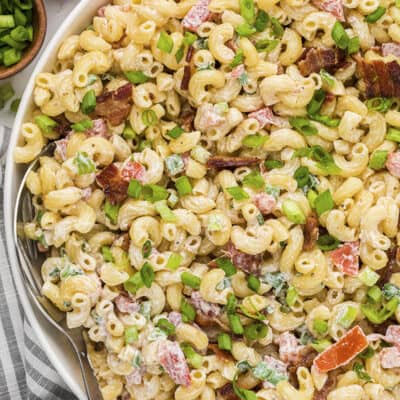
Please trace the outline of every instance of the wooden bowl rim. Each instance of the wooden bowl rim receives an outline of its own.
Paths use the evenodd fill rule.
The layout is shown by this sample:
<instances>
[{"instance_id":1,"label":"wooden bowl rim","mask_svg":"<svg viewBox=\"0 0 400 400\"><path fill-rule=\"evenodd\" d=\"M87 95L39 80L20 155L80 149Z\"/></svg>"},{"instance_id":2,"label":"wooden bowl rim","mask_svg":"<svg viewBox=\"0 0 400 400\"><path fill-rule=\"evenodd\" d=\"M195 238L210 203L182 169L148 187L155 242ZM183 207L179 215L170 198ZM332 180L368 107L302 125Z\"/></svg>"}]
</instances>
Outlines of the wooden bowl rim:
<instances>
[{"instance_id":1,"label":"wooden bowl rim","mask_svg":"<svg viewBox=\"0 0 400 400\"><path fill-rule=\"evenodd\" d=\"M46 35L47 27L47 16L45 6L43 0L34 0L34 5L36 9L38 21L37 31L36 36L29 50L25 53L23 55L22 59L16 64L12 66L8 67L4 67L4 69L0 69L0 80L6 79L19 72L28 66L39 52L43 44Z\"/></svg>"}]
</instances>

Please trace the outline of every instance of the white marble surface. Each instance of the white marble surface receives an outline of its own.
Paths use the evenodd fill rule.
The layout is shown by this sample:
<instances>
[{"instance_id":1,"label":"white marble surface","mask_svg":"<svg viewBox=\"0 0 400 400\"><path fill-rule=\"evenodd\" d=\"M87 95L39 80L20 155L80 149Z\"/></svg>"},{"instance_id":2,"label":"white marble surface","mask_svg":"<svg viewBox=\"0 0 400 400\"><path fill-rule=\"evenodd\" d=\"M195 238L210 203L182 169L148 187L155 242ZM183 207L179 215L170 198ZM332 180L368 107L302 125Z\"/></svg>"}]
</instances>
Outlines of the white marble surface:
<instances>
[{"instance_id":1,"label":"white marble surface","mask_svg":"<svg viewBox=\"0 0 400 400\"><path fill-rule=\"evenodd\" d=\"M10 79L11 82L16 92L17 97L21 97L27 81L31 74L36 61L47 44L47 43L65 17L80 0L45 0L48 24L46 38L42 48L42 50L32 63L25 69ZM5 108L0 111L0 124L9 128L11 128L13 123L14 114L8 111L9 105L8 103ZM0 128L0 148L1 150L2 136L2 131ZM1 85L8 80L5 80L0 82Z\"/></svg>"}]
</instances>

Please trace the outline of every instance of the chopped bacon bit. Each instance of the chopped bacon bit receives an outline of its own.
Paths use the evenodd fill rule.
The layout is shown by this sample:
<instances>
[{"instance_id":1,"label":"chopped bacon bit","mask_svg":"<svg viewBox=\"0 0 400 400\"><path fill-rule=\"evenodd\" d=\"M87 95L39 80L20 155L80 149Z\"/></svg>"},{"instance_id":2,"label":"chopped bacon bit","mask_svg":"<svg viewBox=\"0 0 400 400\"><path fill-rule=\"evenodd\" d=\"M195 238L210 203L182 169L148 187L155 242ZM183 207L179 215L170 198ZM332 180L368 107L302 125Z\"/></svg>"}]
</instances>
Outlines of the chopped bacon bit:
<instances>
[{"instance_id":1,"label":"chopped bacon bit","mask_svg":"<svg viewBox=\"0 0 400 400\"><path fill-rule=\"evenodd\" d=\"M338 377L338 373L337 371L333 371L328 374L328 376L327 380L325 383L323 387L319 391L315 391L312 400L325 400L327 399L327 395L336 387Z\"/></svg>"},{"instance_id":2,"label":"chopped bacon bit","mask_svg":"<svg viewBox=\"0 0 400 400\"><path fill-rule=\"evenodd\" d=\"M395 347L383 348L379 354L381 366L386 369L395 368L399 368L400 366L400 347L394 346Z\"/></svg>"},{"instance_id":3,"label":"chopped bacon bit","mask_svg":"<svg viewBox=\"0 0 400 400\"><path fill-rule=\"evenodd\" d=\"M385 283L388 283L393 273L400 272L400 248L396 246L390 249L385 253L387 253L388 261L387 265L381 270L380 271L380 278L378 282L378 284L381 288Z\"/></svg>"},{"instance_id":4,"label":"chopped bacon bit","mask_svg":"<svg viewBox=\"0 0 400 400\"><path fill-rule=\"evenodd\" d=\"M121 124L126 119L130 112L132 100L132 83L128 83L115 90L106 92L101 95L97 97L97 102L95 112L96 116L103 117L109 121L112 126L116 126Z\"/></svg>"},{"instance_id":5,"label":"chopped bacon bit","mask_svg":"<svg viewBox=\"0 0 400 400\"><path fill-rule=\"evenodd\" d=\"M231 75L232 78L236 79L240 78L240 77L244 72L245 74L245 68L243 64L240 64L232 70Z\"/></svg>"},{"instance_id":6,"label":"chopped bacon bit","mask_svg":"<svg viewBox=\"0 0 400 400\"><path fill-rule=\"evenodd\" d=\"M232 39L231 39L225 43L226 46L236 53L239 47L237 41Z\"/></svg>"},{"instance_id":7,"label":"chopped bacon bit","mask_svg":"<svg viewBox=\"0 0 400 400\"><path fill-rule=\"evenodd\" d=\"M265 215L271 214L274 211L277 204L275 197L266 193L259 193L253 196L253 201L262 214Z\"/></svg>"},{"instance_id":8,"label":"chopped bacon bit","mask_svg":"<svg viewBox=\"0 0 400 400\"><path fill-rule=\"evenodd\" d=\"M54 118L57 123L57 125L55 128L56 133L63 137L67 136L71 131L71 125L70 121L68 121L64 115L62 115L55 118Z\"/></svg>"},{"instance_id":9,"label":"chopped bacon bit","mask_svg":"<svg viewBox=\"0 0 400 400\"><path fill-rule=\"evenodd\" d=\"M105 10L106 6L104 6L100 7L97 11L97 15L100 17L105 17Z\"/></svg>"},{"instance_id":10,"label":"chopped bacon bit","mask_svg":"<svg viewBox=\"0 0 400 400\"><path fill-rule=\"evenodd\" d=\"M190 103L185 103L182 107L182 111L179 120L179 122L182 128L187 132L193 131L194 127L193 122L195 118L196 112L189 104Z\"/></svg>"},{"instance_id":11,"label":"chopped bacon bit","mask_svg":"<svg viewBox=\"0 0 400 400\"><path fill-rule=\"evenodd\" d=\"M400 97L400 66L396 61L386 62L378 60L367 61L359 57L357 60L358 64L358 70L361 77L364 80L366 88L366 98L381 97Z\"/></svg>"},{"instance_id":12,"label":"chopped bacon bit","mask_svg":"<svg viewBox=\"0 0 400 400\"><path fill-rule=\"evenodd\" d=\"M123 233L119 238L121 241L120 247L125 251L128 252L129 250L130 242L130 238L128 233Z\"/></svg>"},{"instance_id":13,"label":"chopped bacon bit","mask_svg":"<svg viewBox=\"0 0 400 400\"><path fill-rule=\"evenodd\" d=\"M298 66L300 71L303 76L307 76L314 72L319 73L320 69L325 69L330 72L334 72L334 71L342 66L345 60L346 56L344 51L340 49L336 48L310 48L305 51L305 57L299 62Z\"/></svg>"},{"instance_id":14,"label":"chopped bacon bit","mask_svg":"<svg viewBox=\"0 0 400 400\"><path fill-rule=\"evenodd\" d=\"M359 240L354 242L348 242L344 244L336 250L331 251L330 255L333 263L336 267L340 268L345 274L352 276L357 276L359 269Z\"/></svg>"},{"instance_id":15,"label":"chopped bacon bit","mask_svg":"<svg viewBox=\"0 0 400 400\"><path fill-rule=\"evenodd\" d=\"M385 56L393 55L396 57L400 57L400 43L388 42L390 43L383 43L381 47L382 49L382 55Z\"/></svg>"},{"instance_id":16,"label":"chopped bacon bit","mask_svg":"<svg viewBox=\"0 0 400 400\"><path fill-rule=\"evenodd\" d=\"M210 103L206 103L201 105L198 109L195 121L195 128L201 131L204 132L213 127L221 125L225 120L218 111L215 105Z\"/></svg>"},{"instance_id":17,"label":"chopped bacon bit","mask_svg":"<svg viewBox=\"0 0 400 400\"><path fill-rule=\"evenodd\" d=\"M181 90L188 90L191 77L191 67L188 65L187 64L184 68L184 72L181 84Z\"/></svg>"},{"instance_id":18,"label":"chopped bacon bit","mask_svg":"<svg viewBox=\"0 0 400 400\"><path fill-rule=\"evenodd\" d=\"M247 115L249 116L247 117L256 119L259 123L260 129L264 128L267 124L271 124L277 126L281 126L281 120L280 118L275 116L272 111L269 107L266 107L251 113Z\"/></svg>"},{"instance_id":19,"label":"chopped bacon bit","mask_svg":"<svg viewBox=\"0 0 400 400\"><path fill-rule=\"evenodd\" d=\"M303 248L305 251L309 251L313 249L317 240L318 240L319 232L318 223L318 219L315 213L311 213L307 218L304 227L304 241Z\"/></svg>"},{"instance_id":20,"label":"chopped bacon bit","mask_svg":"<svg viewBox=\"0 0 400 400\"><path fill-rule=\"evenodd\" d=\"M40 253L47 253L49 250L49 248L44 246L42 243L38 242L37 243L37 248Z\"/></svg>"},{"instance_id":21,"label":"chopped bacon bit","mask_svg":"<svg viewBox=\"0 0 400 400\"><path fill-rule=\"evenodd\" d=\"M93 127L87 130L86 133L89 136L99 136L103 137L107 139L111 136L108 130L107 124L105 120L103 119L97 119L92 121L93 125Z\"/></svg>"},{"instance_id":22,"label":"chopped bacon bit","mask_svg":"<svg viewBox=\"0 0 400 400\"><path fill-rule=\"evenodd\" d=\"M228 351L220 350L217 344L210 343L208 346L208 349L214 353L217 357L218 358L223 361L234 361L233 356Z\"/></svg>"},{"instance_id":23,"label":"chopped bacon bit","mask_svg":"<svg viewBox=\"0 0 400 400\"><path fill-rule=\"evenodd\" d=\"M395 177L400 178L400 152L393 152L388 154L388 157L386 163L386 167L391 174Z\"/></svg>"},{"instance_id":24,"label":"chopped bacon bit","mask_svg":"<svg viewBox=\"0 0 400 400\"><path fill-rule=\"evenodd\" d=\"M128 296L123 295L119 294L115 299L115 303L118 310L119 311L123 313L128 313L130 314L135 313L140 311L140 304Z\"/></svg>"},{"instance_id":25,"label":"chopped bacon bit","mask_svg":"<svg viewBox=\"0 0 400 400\"><path fill-rule=\"evenodd\" d=\"M295 363L298 361L300 352L303 346L299 345L297 338L293 334L288 332L284 332L278 337L277 342L279 346L279 355L281 360L286 363Z\"/></svg>"},{"instance_id":26,"label":"chopped bacon bit","mask_svg":"<svg viewBox=\"0 0 400 400\"><path fill-rule=\"evenodd\" d=\"M193 305L197 312L196 315L196 322L201 326L211 326L215 325L216 320L218 316L220 316L221 312L221 308L216 304L210 303L204 300L201 295L199 291L194 291L191 295L189 302Z\"/></svg>"},{"instance_id":27,"label":"chopped bacon bit","mask_svg":"<svg viewBox=\"0 0 400 400\"><path fill-rule=\"evenodd\" d=\"M56 141L55 142L56 147L54 152L54 156L57 160L64 161L67 159L67 149L68 139L64 138Z\"/></svg>"},{"instance_id":28,"label":"chopped bacon bit","mask_svg":"<svg viewBox=\"0 0 400 400\"><path fill-rule=\"evenodd\" d=\"M357 325L346 333L345 335L341 337L339 341L329 347L315 358L314 363L319 372L324 373L335 369L346 364L368 347L368 340L361 328Z\"/></svg>"},{"instance_id":29,"label":"chopped bacon bit","mask_svg":"<svg viewBox=\"0 0 400 400\"><path fill-rule=\"evenodd\" d=\"M341 0L316 0L312 2L316 7L323 11L325 11L331 14L335 17L340 21L345 21L344 13L343 4Z\"/></svg>"},{"instance_id":30,"label":"chopped bacon bit","mask_svg":"<svg viewBox=\"0 0 400 400\"><path fill-rule=\"evenodd\" d=\"M182 321L182 317L181 313L173 311L168 314L168 318L169 322L171 322L176 328Z\"/></svg>"},{"instance_id":31,"label":"chopped bacon bit","mask_svg":"<svg viewBox=\"0 0 400 400\"><path fill-rule=\"evenodd\" d=\"M224 400L240 400L240 399L236 394L231 383L227 383L219 389L217 391L219 396L217 396L221 398Z\"/></svg>"},{"instance_id":32,"label":"chopped bacon bit","mask_svg":"<svg viewBox=\"0 0 400 400\"><path fill-rule=\"evenodd\" d=\"M187 29L191 31L196 32L199 26L210 18L212 14L208 7L210 0L198 0L196 4L191 8L182 21L182 26Z\"/></svg>"},{"instance_id":33,"label":"chopped bacon bit","mask_svg":"<svg viewBox=\"0 0 400 400\"><path fill-rule=\"evenodd\" d=\"M187 63L190 63L194 54L194 47L191 45L190 45L187 52L186 59L185 59Z\"/></svg>"},{"instance_id":34,"label":"chopped bacon bit","mask_svg":"<svg viewBox=\"0 0 400 400\"><path fill-rule=\"evenodd\" d=\"M244 271L255 275L259 275L261 271L260 270L260 264L262 260L262 254L254 255L250 255L242 252L235 247L231 241L227 243L225 251L227 256L231 259L233 264L240 269Z\"/></svg>"},{"instance_id":35,"label":"chopped bacon bit","mask_svg":"<svg viewBox=\"0 0 400 400\"><path fill-rule=\"evenodd\" d=\"M158 355L160 363L165 370L174 382L179 385L189 386L191 383L190 373L189 368L182 350L177 342L173 342L169 340L163 340L159 342L158 351Z\"/></svg>"},{"instance_id":36,"label":"chopped bacon bit","mask_svg":"<svg viewBox=\"0 0 400 400\"><path fill-rule=\"evenodd\" d=\"M98 185L102 188L107 198L112 204L121 203L127 196L127 190L130 183L121 176L121 172L115 163L108 166L101 171L97 176L97 181Z\"/></svg>"},{"instance_id":37,"label":"chopped bacon bit","mask_svg":"<svg viewBox=\"0 0 400 400\"><path fill-rule=\"evenodd\" d=\"M207 163L207 167L210 168L222 169L231 168L235 168L243 166L247 166L257 164L260 162L260 159L256 157L245 157L223 156L213 156L208 159Z\"/></svg>"},{"instance_id":38,"label":"chopped bacon bit","mask_svg":"<svg viewBox=\"0 0 400 400\"><path fill-rule=\"evenodd\" d=\"M123 167L121 170L121 177L128 182L132 179L136 179L141 182L143 183L144 182L145 174L146 171L143 165L138 162L132 161L128 161Z\"/></svg>"}]
</instances>

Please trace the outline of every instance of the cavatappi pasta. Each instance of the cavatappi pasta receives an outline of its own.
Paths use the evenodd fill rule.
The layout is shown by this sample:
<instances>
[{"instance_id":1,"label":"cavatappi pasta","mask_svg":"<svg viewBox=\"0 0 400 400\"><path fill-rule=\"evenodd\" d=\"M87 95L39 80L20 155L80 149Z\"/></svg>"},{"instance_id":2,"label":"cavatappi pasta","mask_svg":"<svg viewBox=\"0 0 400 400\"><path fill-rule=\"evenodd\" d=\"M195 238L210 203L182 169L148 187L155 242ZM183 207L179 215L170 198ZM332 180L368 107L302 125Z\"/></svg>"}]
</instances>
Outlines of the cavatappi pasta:
<instances>
[{"instance_id":1,"label":"cavatappi pasta","mask_svg":"<svg viewBox=\"0 0 400 400\"><path fill-rule=\"evenodd\" d=\"M42 267L43 294L65 313L69 327L87 329L89 357L105 400L197 400L230 399L257 400L400 400L400 270L399 266L400 140L400 7L397 0L156 0L118 0L100 9L87 29L64 40L52 71L38 74L33 95L36 107L32 120L22 125L20 141L14 152L16 163L30 163L50 141L56 141L54 156L40 156L40 167L29 174L26 185L32 194L37 218L25 226L25 233L47 257Z\"/></svg>"}]
</instances>

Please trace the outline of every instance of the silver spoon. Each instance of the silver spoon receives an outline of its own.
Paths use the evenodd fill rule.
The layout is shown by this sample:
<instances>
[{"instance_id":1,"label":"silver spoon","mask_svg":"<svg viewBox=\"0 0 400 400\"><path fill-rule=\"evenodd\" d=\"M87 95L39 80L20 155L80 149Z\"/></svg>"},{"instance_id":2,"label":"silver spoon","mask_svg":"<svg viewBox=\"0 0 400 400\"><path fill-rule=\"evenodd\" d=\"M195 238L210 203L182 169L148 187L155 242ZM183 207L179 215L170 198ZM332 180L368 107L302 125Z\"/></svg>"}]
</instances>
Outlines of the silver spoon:
<instances>
[{"instance_id":1,"label":"silver spoon","mask_svg":"<svg viewBox=\"0 0 400 400\"><path fill-rule=\"evenodd\" d=\"M81 328L71 329L67 328L65 314L59 310L45 297L41 293L42 281L40 269L45 257L38 252L35 242L25 237L23 227L25 223L32 222L35 216L35 212L32 202L32 197L29 191L26 187L26 180L29 173L36 170L39 166L39 159L43 156L52 156L55 148L55 144L51 143L45 147L37 158L30 165L26 171L18 191L14 220L14 238L24 281L28 292L33 301L44 317L62 334L68 339L78 359L87 396L89 400L102 400L102 395L87 355L86 348L87 337Z\"/></svg>"}]
</instances>

